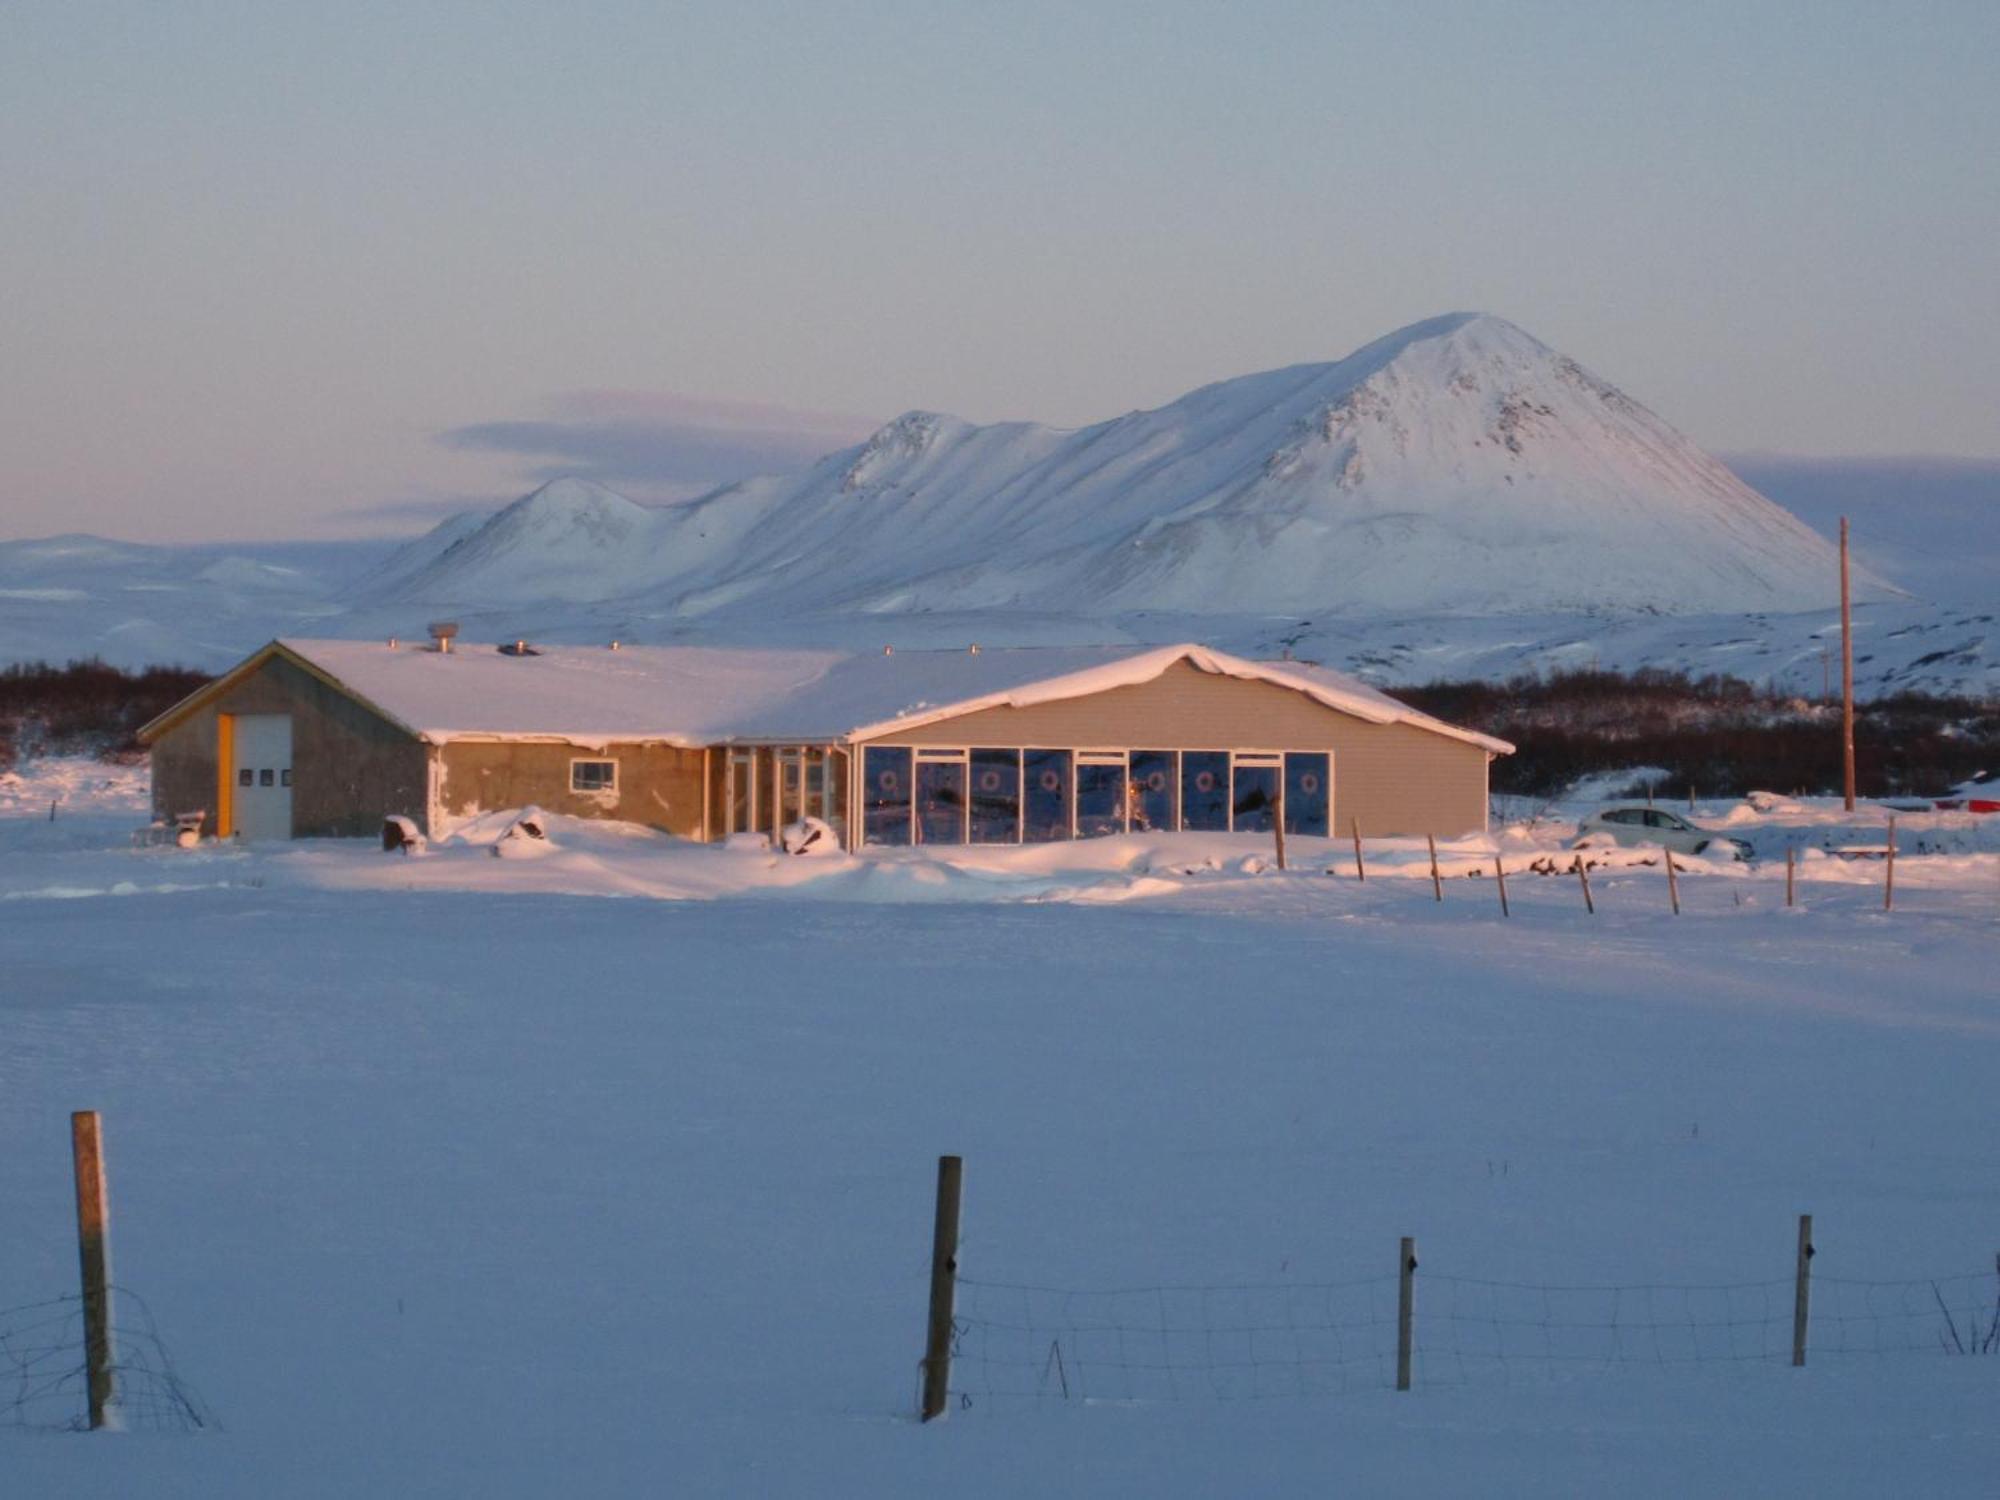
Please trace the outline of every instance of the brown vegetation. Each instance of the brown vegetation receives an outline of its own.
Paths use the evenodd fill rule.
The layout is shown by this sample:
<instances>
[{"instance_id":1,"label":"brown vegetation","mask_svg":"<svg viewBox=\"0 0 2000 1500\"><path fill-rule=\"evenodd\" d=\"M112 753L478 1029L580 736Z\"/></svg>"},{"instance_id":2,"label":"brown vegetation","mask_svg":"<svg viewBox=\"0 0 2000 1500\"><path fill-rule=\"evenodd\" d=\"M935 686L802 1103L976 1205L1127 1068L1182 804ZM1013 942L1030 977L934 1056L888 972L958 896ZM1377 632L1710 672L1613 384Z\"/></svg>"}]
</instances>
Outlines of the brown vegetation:
<instances>
[{"instance_id":1,"label":"brown vegetation","mask_svg":"<svg viewBox=\"0 0 2000 1500\"><path fill-rule=\"evenodd\" d=\"M133 733L143 724L209 680L209 674L185 668L155 667L129 673L92 659L58 668L47 664L16 665L0 670L0 770L22 757L49 754L95 754L111 760L140 754Z\"/></svg>"},{"instance_id":2,"label":"brown vegetation","mask_svg":"<svg viewBox=\"0 0 2000 1500\"><path fill-rule=\"evenodd\" d=\"M1441 718L1505 738L1520 748L1493 765L1494 792L1554 796L1581 777L1627 766L1661 768L1658 785L1664 795L1683 795L1691 785L1703 796L1739 795L1755 788L1781 792L1838 793L1841 776L1840 705L1771 693L1739 678L1646 668L1629 674L1592 669L1500 681L1455 681L1397 690L1398 696ZM1863 796L1931 795L2000 764L2000 701L1910 693L1858 704L1856 746L1858 789Z\"/></svg>"}]
</instances>

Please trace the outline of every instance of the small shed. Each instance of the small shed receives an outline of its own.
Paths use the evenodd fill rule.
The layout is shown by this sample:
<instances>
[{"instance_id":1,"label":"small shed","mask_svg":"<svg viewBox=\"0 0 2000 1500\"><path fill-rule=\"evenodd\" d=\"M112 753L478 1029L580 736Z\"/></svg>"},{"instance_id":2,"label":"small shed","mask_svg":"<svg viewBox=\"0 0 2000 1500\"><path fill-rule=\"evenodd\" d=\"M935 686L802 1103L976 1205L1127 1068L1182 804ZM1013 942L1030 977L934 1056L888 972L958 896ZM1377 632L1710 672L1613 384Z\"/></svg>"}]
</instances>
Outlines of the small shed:
<instances>
[{"instance_id":1,"label":"small shed","mask_svg":"<svg viewBox=\"0 0 2000 1500\"><path fill-rule=\"evenodd\" d=\"M831 822L847 846L1028 843L1137 831L1270 831L1280 819L1291 834L1464 834L1486 825L1488 764L1511 745L1431 718L1347 675L1305 663L1248 661L1198 645L847 652L706 647L584 647L276 640L141 730L153 753L155 810L164 817L205 807L208 832L251 838L374 835L386 814L410 816L433 838L484 812L533 802L555 812L631 820L696 840L777 828L807 815Z\"/></svg>"}]
</instances>

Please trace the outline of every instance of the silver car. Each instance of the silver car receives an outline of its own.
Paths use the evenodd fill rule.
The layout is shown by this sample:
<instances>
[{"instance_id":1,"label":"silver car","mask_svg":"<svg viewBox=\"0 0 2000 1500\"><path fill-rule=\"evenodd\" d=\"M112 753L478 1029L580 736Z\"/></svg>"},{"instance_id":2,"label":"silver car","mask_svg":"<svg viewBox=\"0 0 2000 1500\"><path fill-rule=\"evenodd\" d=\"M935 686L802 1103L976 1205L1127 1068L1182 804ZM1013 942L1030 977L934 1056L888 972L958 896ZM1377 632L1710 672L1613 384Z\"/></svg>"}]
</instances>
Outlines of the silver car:
<instances>
[{"instance_id":1,"label":"silver car","mask_svg":"<svg viewBox=\"0 0 2000 1500\"><path fill-rule=\"evenodd\" d=\"M1754 851L1748 842L1703 828L1679 813L1656 807L1630 806L1604 808L1580 820L1577 845L1603 840L1622 845L1655 845L1675 852L1698 855L1728 850L1739 860L1750 860Z\"/></svg>"}]
</instances>

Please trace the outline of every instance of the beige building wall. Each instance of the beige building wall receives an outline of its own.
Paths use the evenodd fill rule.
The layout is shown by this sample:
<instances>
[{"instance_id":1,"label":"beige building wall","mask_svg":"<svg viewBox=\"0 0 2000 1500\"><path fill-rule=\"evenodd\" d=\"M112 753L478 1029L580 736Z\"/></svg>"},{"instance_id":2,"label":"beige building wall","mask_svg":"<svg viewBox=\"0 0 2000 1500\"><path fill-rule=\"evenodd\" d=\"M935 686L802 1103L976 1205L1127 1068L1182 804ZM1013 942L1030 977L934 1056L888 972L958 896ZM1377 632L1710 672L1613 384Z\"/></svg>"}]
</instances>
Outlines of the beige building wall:
<instances>
[{"instance_id":1,"label":"beige building wall","mask_svg":"<svg viewBox=\"0 0 2000 1500\"><path fill-rule=\"evenodd\" d=\"M1024 708L997 707L870 739L868 744L943 747L1007 747L1211 750L1329 750L1333 752L1333 830L1344 835L1356 819L1364 836L1423 835L1454 836L1486 829L1488 812L1488 753L1483 747L1407 724L1377 725L1328 707L1305 695L1273 684L1207 673L1183 660L1151 682Z\"/></svg>"},{"instance_id":2,"label":"beige building wall","mask_svg":"<svg viewBox=\"0 0 2000 1500\"><path fill-rule=\"evenodd\" d=\"M378 835L384 814L403 814L423 823L427 806L426 749L413 736L282 657L274 657L158 735L150 746L154 816L170 819L186 811L205 810L204 834L215 835L218 806L218 715L285 714L291 717L293 742L293 832L296 837L349 837Z\"/></svg>"},{"instance_id":3,"label":"beige building wall","mask_svg":"<svg viewBox=\"0 0 2000 1500\"><path fill-rule=\"evenodd\" d=\"M689 838L702 837L704 751L651 742L620 744L597 750L544 741L486 741L457 739L437 748L440 808L447 816L459 820L481 812L535 804L552 813L630 821ZM570 790L570 763L576 759L616 761L617 788L600 792L577 793Z\"/></svg>"}]
</instances>

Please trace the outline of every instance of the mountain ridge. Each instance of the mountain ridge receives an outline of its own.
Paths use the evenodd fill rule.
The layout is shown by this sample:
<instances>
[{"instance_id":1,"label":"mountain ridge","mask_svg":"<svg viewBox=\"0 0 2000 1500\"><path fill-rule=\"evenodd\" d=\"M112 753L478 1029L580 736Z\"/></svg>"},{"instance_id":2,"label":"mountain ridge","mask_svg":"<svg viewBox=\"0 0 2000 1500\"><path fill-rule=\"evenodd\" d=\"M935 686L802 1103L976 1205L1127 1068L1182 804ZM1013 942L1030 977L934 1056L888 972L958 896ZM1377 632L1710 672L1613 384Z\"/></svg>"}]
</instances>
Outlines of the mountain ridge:
<instances>
[{"instance_id":1,"label":"mountain ridge","mask_svg":"<svg viewBox=\"0 0 2000 1500\"><path fill-rule=\"evenodd\" d=\"M1022 422L983 425L915 409L795 475L748 479L653 512L579 480L545 486L369 599L455 606L623 598L679 618L746 610L886 614L946 609L1511 613L1567 609L1683 613L1816 608L1833 596L1835 571L1830 545L1622 391L1503 319L1461 311L1401 328L1336 361L1296 365L1212 382L1161 406L1073 430ZM1864 573L1863 594L1893 592Z\"/></svg>"}]
</instances>

